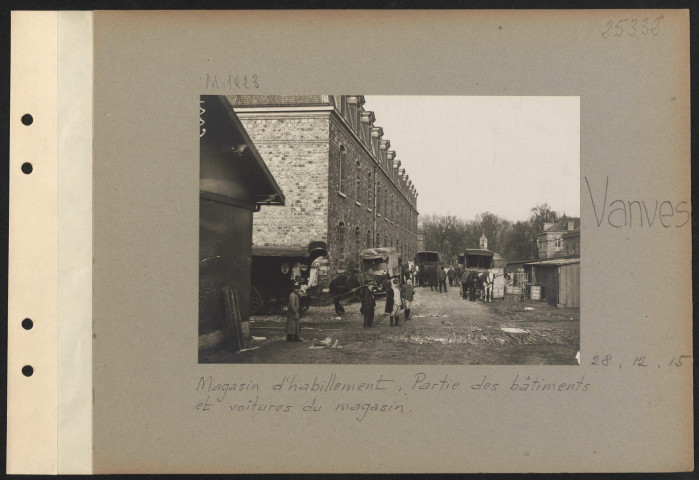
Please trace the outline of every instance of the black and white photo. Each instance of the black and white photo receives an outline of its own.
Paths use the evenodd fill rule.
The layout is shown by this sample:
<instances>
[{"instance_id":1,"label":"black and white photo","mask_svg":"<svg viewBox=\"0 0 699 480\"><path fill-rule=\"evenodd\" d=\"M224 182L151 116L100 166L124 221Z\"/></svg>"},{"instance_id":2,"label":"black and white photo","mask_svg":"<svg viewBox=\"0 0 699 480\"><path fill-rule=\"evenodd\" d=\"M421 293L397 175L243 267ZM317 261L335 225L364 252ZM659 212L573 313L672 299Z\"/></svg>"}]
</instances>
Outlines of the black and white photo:
<instances>
[{"instance_id":1,"label":"black and white photo","mask_svg":"<svg viewBox=\"0 0 699 480\"><path fill-rule=\"evenodd\" d=\"M580 357L580 117L578 97L504 97L328 95L200 96L199 363L346 364L515 364L578 365Z\"/></svg>"}]
</instances>

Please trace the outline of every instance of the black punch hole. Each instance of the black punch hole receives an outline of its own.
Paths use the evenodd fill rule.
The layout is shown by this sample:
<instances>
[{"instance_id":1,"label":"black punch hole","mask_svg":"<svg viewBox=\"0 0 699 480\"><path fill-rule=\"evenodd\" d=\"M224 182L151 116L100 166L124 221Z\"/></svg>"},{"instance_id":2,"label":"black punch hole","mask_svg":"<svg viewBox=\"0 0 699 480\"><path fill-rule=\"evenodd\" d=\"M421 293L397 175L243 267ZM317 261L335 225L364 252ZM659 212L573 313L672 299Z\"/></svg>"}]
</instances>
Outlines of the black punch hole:
<instances>
[{"instance_id":1,"label":"black punch hole","mask_svg":"<svg viewBox=\"0 0 699 480\"><path fill-rule=\"evenodd\" d=\"M33 169L32 163L26 162L22 164L21 169L23 173L28 174L32 173Z\"/></svg>"},{"instance_id":2,"label":"black punch hole","mask_svg":"<svg viewBox=\"0 0 699 480\"><path fill-rule=\"evenodd\" d=\"M34 371L32 366L28 365L25 365L22 369L22 373L27 377L28 377L32 376Z\"/></svg>"},{"instance_id":3,"label":"black punch hole","mask_svg":"<svg viewBox=\"0 0 699 480\"><path fill-rule=\"evenodd\" d=\"M33 122L33 118L31 114L26 114L22 116L21 120L24 125L27 126L31 125Z\"/></svg>"},{"instance_id":4,"label":"black punch hole","mask_svg":"<svg viewBox=\"0 0 699 480\"><path fill-rule=\"evenodd\" d=\"M26 330L31 330L33 327L33 321L31 320L32 319L26 318L22 321L22 327Z\"/></svg>"}]
</instances>

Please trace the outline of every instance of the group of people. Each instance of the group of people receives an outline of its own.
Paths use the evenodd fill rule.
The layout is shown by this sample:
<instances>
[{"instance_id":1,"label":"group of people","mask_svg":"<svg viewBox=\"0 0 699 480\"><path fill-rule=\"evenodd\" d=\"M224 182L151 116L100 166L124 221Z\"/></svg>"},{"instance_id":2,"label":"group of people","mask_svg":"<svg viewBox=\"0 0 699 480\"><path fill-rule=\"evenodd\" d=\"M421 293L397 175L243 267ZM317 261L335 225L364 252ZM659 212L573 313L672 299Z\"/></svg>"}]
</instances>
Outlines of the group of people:
<instances>
[{"instance_id":1,"label":"group of people","mask_svg":"<svg viewBox=\"0 0 699 480\"><path fill-rule=\"evenodd\" d=\"M415 290L409 273L404 276L401 271L401 275L391 277L387 274L383 282L383 288L387 292L384 312L389 315L389 323L390 327L402 325L401 316L406 321L410 320L411 307L415 294ZM300 341L300 318L301 314L300 305L301 292L302 284L297 281L292 284L292 291L289 296L287 311L286 332L288 342ZM360 312L363 316L363 328L373 327L376 303L371 283L365 282L360 286L361 302ZM334 298L337 312L337 302Z\"/></svg>"},{"instance_id":2,"label":"group of people","mask_svg":"<svg viewBox=\"0 0 699 480\"><path fill-rule=\"evenodd\" d=\"M401 275L396 277L387 276L384 280L383 286L386 293L386 300L384 312L389 315L389 326L401 326L401 311L404 310L404 317L405 321L410 320L411 306L415 295L415 291L410 278L405 278L401 272ZM369 328L373 326L376 301L370 284L364 284L362 288L360 312L363 314L364 319L363 328Z\"/></svg>"},{"instance_id":3,"label":"group of people","mask_svg":"<svg viewBox=\"0 0 699 480\"><path fill-rule=\"evenodd\" d=\"M447 279L450 278L448 273L443 266L431 265L423 265L422 267L418 266L414 267L416 271L415 276L417 279L417 284L420 286L425 287L429 286L432 291L447 292ZM450 282L450 286L452 286L453 276ZM452 268L448 270L451 272Z\"/></svg>"}]
</instances>

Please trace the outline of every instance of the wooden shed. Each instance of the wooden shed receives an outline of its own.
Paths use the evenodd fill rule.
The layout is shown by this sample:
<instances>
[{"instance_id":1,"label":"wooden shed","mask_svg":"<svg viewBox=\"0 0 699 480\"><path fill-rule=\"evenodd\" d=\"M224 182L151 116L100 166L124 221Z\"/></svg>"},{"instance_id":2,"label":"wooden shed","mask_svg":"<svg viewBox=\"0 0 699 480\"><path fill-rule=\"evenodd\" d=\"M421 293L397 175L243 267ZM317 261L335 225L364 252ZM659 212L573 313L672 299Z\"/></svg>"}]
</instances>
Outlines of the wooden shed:
<instances>
[{"instance_id":1,"label":"wooden shed","mask_svg":"<svg viewBox=\"0 0 699 480\"><path fill-rule=\"evenodd\" d=\"M559 259L538 261L525 264L525 272L528 273L531 283L541 285L543 290L542 295L549 303L556 305L563 305L567 308L580 308L580 258L579 258Z\"/></svg>"},{"instance_id":2,"label":"wooden shed","mask_svg":"<svg viewBox=\"0 0 699 480\"><path fill-rule=\"evenodd\" d=\"M252 240L253 213L263 205L283 205L286 199L225 96L200 96L200 176L199 201L199 350L216 347L227 340L231 341L231 348L239 348L246 330L236 333L232 327L248 322L250 309Z\"/></svg>"}]
</instances>

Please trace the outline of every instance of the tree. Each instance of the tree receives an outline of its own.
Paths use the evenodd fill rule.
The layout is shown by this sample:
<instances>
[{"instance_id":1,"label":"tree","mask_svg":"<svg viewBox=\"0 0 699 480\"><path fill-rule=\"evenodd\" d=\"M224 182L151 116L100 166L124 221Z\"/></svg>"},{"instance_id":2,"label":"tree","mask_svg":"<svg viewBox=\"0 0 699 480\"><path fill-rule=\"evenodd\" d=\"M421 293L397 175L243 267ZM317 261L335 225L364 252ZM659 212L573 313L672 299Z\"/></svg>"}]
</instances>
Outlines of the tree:
<instances>
[{"instance_id":1,"label":"tree","mask_svg":"<svg viewBox=\"0 0 699 480\"><path fill-rule=\"evenodd\" d=\"M502 251L503 243L504 238L511 225L511 222L495 214L489 212L485 212L476 216L475 223L476 228L480 231L478 237L479 241L481 235L485 235L488 240L488 249L494 251Z\"/></svg>"},{"instance_id":2,"label":"tree","mask_svg":"<svg viewBox=\"0 0 699 480\"><path fill-rule=\"evenodd\" d=\"M502 255L509 260L526 260L536 258L536 238L534 229L529 221L518 221L512 225L504 241L504 246Z\"/></svg>"},{"instance_id":3,"label":"tree","mask_svg":"<svg viewBox=\"0 0 699 480\"><path fill-rule=\"evenodd\" d=\"M545 223L553 223L560 219L559 214L551 209L547 202L536 206L531 209L532 215L531 213L530 221L535 233L539 233L543 232Z\"/></svg>"}]
</instances>

